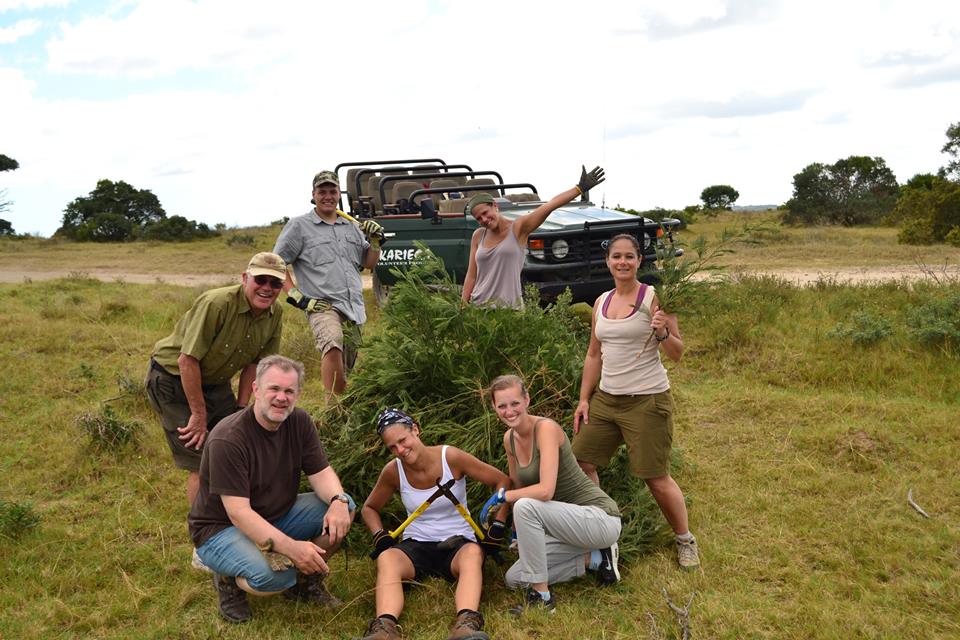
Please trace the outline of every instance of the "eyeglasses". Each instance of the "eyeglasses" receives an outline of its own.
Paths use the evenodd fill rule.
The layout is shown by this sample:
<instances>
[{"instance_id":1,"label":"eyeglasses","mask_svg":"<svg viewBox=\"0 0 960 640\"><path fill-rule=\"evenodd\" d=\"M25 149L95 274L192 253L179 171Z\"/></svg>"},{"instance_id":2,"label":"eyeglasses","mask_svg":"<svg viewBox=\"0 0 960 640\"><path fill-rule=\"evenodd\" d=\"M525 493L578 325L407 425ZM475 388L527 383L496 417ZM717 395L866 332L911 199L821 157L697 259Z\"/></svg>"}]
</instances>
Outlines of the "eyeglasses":
<instances>
[{"instance_id":1,"label":"eyeglasses","mask_svg":"<svg viewBox=\"0 0 960 640\"><path fill-rule=\"evenodd\" d=\"M265 275L258 275L253 277L256 285L261 286L267 285L274 289L278 290L281 289L284 283L279 279Z\"/></svg>"}]
</instances>

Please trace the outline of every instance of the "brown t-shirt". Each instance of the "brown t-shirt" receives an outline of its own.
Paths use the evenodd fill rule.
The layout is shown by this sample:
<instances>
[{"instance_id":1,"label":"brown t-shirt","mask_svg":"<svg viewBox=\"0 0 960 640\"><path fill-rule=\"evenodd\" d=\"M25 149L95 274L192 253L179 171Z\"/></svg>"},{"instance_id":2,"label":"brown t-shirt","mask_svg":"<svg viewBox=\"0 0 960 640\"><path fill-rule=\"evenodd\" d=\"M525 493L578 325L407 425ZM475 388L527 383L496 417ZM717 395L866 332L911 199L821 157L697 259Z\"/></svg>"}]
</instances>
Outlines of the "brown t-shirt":
<instances>
[{"instance_id":1,"label":"brown t-shirt","mask_svg":"<svg viewBox=\"0 0 960 640\"><path fill-rule=\"evenodd\" d=\"M220 496L225 495L249 498L253 510L266 520L272 522L286 514L294 504L299 491L301 470L307 477L325 469L329 464L313 421L304 410L296 408L274 433L265 429L254 419L253 408L249 407L222 420L211 432L204 446L200 468L200 489L188 517L190 535L196 547L200 547L210 537L232 525Z\"/></svg>"}]
</instances>

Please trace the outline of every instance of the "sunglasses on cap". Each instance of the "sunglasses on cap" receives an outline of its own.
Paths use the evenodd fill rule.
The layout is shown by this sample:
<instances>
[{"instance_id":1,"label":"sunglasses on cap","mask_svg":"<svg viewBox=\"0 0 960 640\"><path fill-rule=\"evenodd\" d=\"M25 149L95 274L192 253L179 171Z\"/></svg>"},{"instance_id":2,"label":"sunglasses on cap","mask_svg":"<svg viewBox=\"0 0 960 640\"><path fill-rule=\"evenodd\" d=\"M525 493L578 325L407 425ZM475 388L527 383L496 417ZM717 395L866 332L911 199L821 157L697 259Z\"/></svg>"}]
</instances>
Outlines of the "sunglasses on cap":
<instances>
[{"instance_id":1,"label":"sunglasses on cap","mask_svg":"<svg viewBox=\"0 0 960 640\"><path fill-rule=\"evenodd\" d=\"M283 281L277 278L266 275L258 275L254 277L254 282L259 286L263 286L267 285L276 290L282 289Z\"/></svg>"}]
</instances>

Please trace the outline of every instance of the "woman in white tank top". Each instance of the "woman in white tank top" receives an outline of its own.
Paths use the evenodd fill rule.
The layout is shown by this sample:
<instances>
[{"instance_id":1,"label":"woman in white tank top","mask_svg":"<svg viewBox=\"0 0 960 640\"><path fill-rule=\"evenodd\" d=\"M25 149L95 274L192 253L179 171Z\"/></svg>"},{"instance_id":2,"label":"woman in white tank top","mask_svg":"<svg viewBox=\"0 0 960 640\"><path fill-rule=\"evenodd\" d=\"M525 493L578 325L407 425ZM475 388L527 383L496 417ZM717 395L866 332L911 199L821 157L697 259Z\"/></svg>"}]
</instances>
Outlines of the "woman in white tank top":
<instances>
[{"instance_id":1,"label":"woman in white tank top","mask_svg":"<svg viewBox=\"0 0 960 640\"><path fill-rule=\"evenodd\" d=\"M513 220L502 216L495 198L486 192L471 197L465 208L465 215L474 217L480 226L472 235L468 268L463 285L462 298L463 303L485 304L518 309L523 308L522 291L520 279L529 235L539 227L554 210L578 197L604 181L604 169L597 167L588 173L583 166L581 176L577 185L559 194L530 212Z\"/></svg>"},{"instance_id":2,"label":"woman in white tank top","mask_svg":"<svg viewBox=\"0 0 960 640\"><path fill-rule=\"evenodd\" d=\"M404 604L403 583L435 576L457 582L455 605L457 614L449 638L465 640L485 640L489 637L482 631L483 617L478 611L482 587L482 565L489 542L477 544L473 530L446 496L441 495L402 531L402 541L395 540L384 527L380 512L392 497L399 493L408 516L436 492L438 483L454 482L449 491L467 508L466 477L481 482L496 491L507 488L510 480L503 472L452 446L426 446L420 438L420 427L410 416L397 409L384 409L378 418L377 429L386 447L395 457L386 464L361 510L361 517L374 537L375 550L370 554L377 561L376 616L370 623L365 640L381 640L401 637L396 625Z\"/></svg>"},{"instance_id":3,"label":"woman in white tank top","mask_svg":"<svg viewBox=\"0 0 960 640\"><path fill-rule=\"evenodd\" d=\"M660 361L661 352L673 361L680 361L684 348L676 316L660 309L654 290L636 280L641 257L636 237L624 234L611 238L607 252L607 265L617 288L601 295L595 303L590 343L584 363L579 402L574 415L574 453L585 473L599 485L598 468L606 465L622 443L626 443L631 472L645 482L676 536L678 563L684 570L699 567L698 546L688 527L688 517L683 493L669 472L673 427L673 404L666 372Z\"/></svg>"}]
</instances>

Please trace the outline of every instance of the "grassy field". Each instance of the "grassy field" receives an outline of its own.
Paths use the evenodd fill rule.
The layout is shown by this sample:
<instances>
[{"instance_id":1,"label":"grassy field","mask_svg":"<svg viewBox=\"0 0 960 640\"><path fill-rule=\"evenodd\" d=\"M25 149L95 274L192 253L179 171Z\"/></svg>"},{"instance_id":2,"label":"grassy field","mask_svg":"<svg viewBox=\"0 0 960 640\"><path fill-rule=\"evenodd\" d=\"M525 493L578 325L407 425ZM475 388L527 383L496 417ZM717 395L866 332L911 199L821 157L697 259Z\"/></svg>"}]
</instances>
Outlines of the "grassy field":
<instances>
[{"instance_id":1,"label":"grassy field","mask_svg":"<svg viewBox=\"0 0 960 640\"><path fill-rule=\"evenodd\" d=\"M555 588L560 608L555 616L512 620L503 612L517 597L502 586L502 568L488 567L483 611L492 638L678 638L680 631L660 589L682 604L695 592L690 619L693 638L960 638L960 484L956 482L960 364L956 342L926 344L916 331L957 321L948 312L924 311L934 301L960 300L960 283L845 286L824 279L815 287L797 288L771 277L720 286L702 307L680 314L688 352L670 372L678 407L675 439L686 463L677 476L690 501L691 523L702 547L703 571L691 574L678 572L668 546L623 568L624 581L614 589L599 590L587 580ZM167 333L200 289L73 278L0 286L5 321L0 326L0 361L7 372L0 384L0 500L31 508L41 522L18 537L10 509L0 512L3 551L0 561L0 638L92 637L237 638L352 638L360 635L373 611L373 563L356 553L334 559L330 587L349 604L335 615L276 598L254 601L254 621L238 628L219 620L209 578L190 569L183 473L173 468L159 426L138 390L152 344ZM402 621L413 638L444 638L452 616L452 588L432 580L410 593ZM80 272L124 254L133 265L139 245L25 247L22 258ZM123 419L143 424L138 445L94 448L76 422L79 415L99 411L104 401ZM283 352L307 361L309 378L301 405L314 412L319 406L318 366L302 316L286 313ZM236 271L252 250L226 246L221 239L205 244L213 255L202 257L198 244L149 247L158 257L180 255L202 269ZM925 520L905 501L908 489L932 517ZM361 498L368 489L345 481L349 491ZM830 229L864 238L871 231ZM4 243L0 260L11 261Z\"/></svg>"}]
</instances>

